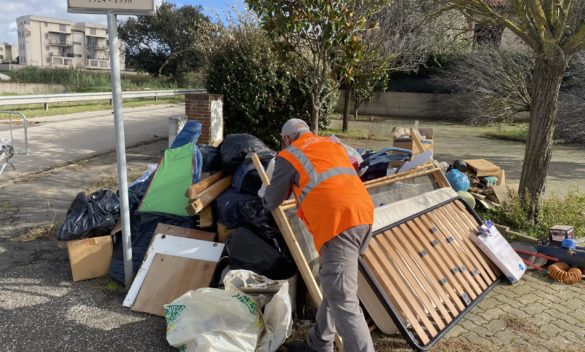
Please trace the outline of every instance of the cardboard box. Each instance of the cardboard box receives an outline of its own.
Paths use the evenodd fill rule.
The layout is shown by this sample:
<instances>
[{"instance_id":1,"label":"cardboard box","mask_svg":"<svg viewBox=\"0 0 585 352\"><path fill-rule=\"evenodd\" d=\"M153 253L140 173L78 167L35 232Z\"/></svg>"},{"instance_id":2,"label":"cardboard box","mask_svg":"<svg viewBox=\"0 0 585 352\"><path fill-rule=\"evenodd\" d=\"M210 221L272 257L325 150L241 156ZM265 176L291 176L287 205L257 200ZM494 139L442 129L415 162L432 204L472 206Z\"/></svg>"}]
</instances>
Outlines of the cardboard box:
<instances>
[{"instance_id":1,"label":"cardboard box","mask_svg":"<svg viewBox=\"0 0 585 352\"><path fill-rule=\"evenodd\" d=\"M433 132L433 128L419 128L418 131L420 136L425 138L420 138L420 141L423 147L423 151L433 151L434 147ZM403 134L409 129L402 129L397 131L397 134L402 133L402 136L395 136L393 143L393 147L401 148L406 149L413 150L414 148L412 139L406 134Z\"/></svg>"},{"instance_id":2,"label":"cardboard box","mask_svg":"<svg viewBox=\"0 0 585 352\"><path fill-rule=\"evenodd\" d=\"M79 281L101 277L107 274L112 259L113 247L112 236L102 236L79 240L68 241L67 245L73 281Z\"/></svg>"}]
</instances>

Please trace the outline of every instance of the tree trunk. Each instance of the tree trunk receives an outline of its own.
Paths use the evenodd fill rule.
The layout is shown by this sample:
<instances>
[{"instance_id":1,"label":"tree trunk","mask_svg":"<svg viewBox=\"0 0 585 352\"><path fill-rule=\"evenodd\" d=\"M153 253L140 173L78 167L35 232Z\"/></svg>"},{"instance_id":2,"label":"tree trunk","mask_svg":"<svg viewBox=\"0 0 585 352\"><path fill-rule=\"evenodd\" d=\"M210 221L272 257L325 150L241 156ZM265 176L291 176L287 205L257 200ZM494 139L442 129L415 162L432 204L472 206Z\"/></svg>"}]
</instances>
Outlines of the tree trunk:
<instances>
[{"instance_id":1,"label":"tree trunk","mask_svg":"<svg viewBox=\"0 0 585 352\"><path fill-rule=\"evenodd\" d=\"M320 100L320 94L314 90L314 87L311 93L311 120L312 122L311 127L311 131L316 135L320 134L319 133L319 125L320 111L319 113L321 101Z\"/></svg>"},{"instance_id":2,"label":"tree trunk","mask_svg":"<svg viewBox=\"0 0 585 352\"><path fill-rule=\"evenodd\" d=\"M346 88L344 94L344 104L342 124L342 132L346 132L348 130L349 118L349 110L352 87L351 82Z\"/></svg>"},{"instance_id":3,"label":"tree trunk","mask_svg":"<svg viewBox=\"0 0 585 352\"><path fill-rule=\"evenodd\" d=\"M319 115L320 117L319 109L313 103L313 105L311 108L311 112L312 122L311 131L316 135L320 134L319 133Z\"/></svg>"},{"instance_id":4,"label":"tree trunk","mask_svg":"<svg viewBox=\"0 0 585 352\"><path fill-rule=\"evenodd\" d=\"M358 108L360 104L358 104L358 102L354 100L354 119L357 120L358 120Z\"/></svg>"},{"instance_id":5,"label":"tree trunk","mask_svg":"<svg viewBox=\"0 0 585 352\"><path fill-rule=\"evenodd\" d=\"M555 116L556 118L557 103L561 82L565 68L565 60L562 54L554 58L537 57L533 75L533 80L531 88L531 107L529 128L519 188L519 193L522 198L530 201L528 205L528 213L529 219L533 224L537 220L539 209L539 199L543 192L552 154L552 150Z\"/></svg>"}]
</instances>

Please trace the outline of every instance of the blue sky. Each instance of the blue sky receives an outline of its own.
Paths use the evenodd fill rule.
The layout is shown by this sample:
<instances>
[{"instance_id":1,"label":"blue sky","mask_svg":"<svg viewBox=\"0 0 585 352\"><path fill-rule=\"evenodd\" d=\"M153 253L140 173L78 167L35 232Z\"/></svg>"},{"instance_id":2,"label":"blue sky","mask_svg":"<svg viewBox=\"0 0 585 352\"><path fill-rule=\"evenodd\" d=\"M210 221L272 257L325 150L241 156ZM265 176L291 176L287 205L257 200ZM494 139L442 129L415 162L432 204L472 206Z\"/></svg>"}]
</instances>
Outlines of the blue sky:
<instances>
[{"instance_id":1,"label":"blue sky","mask_svg":"<svg viewBox=\"0 0 585 352\"><path fill-rule=\"evenodd\" d=\"M0 0L1 3L0 8L0 42L8 42L17 45L16 24L16 18L25 15L34 15L73 20L73 21L99 23L106 24L106 15L101 15L67 14L67 0ZM244 0L169 0L167 1L179 5L189 4L202 6L205 13L213 19L217 19L221 20L222 14L234 7L240 9L244 9ZM158 4L162 0L155 0Z\"/></svg>"}]
</instances>

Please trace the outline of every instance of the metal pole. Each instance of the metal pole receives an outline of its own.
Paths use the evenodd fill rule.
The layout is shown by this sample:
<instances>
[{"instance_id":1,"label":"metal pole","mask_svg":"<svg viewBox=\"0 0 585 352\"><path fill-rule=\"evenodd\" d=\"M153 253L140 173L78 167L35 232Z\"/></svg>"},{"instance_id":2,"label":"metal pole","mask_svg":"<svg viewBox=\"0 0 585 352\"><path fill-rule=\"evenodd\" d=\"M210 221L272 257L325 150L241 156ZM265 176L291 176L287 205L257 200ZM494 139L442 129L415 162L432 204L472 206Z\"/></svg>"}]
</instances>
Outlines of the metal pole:
<instances>
[{"instance_id":1,"label":"metal pole","mask_svg":"<svg viewBox=\"0 0 585 352\"><path fill-rule=\"evenodd\" d=\"M116 147L118 166L119 190L121 208L123 253L124 261L125 284L128 289L132 282L133 271L132 260L132 254L128 193L124 131L122 105L119 51L119 43L117 25L117 16L113 13L108 11L108 31L110 55L111 78L112 84L112 96L116 137Z\"/></svg>"}]
</instances>

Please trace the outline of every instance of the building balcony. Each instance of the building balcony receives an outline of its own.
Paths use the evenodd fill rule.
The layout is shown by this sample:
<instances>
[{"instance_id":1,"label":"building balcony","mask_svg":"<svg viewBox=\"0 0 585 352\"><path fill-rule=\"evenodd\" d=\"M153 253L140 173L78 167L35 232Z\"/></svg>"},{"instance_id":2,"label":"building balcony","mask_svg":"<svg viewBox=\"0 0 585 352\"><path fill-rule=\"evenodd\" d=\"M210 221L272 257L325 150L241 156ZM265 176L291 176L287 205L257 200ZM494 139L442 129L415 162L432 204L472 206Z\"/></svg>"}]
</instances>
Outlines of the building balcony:
<instances>
[{"instance_id":1,"label":"building balcony","mask_svg":"<svg viewBox=\"0 0 585 352\"><path fill-rule=\"evenodd\" d=\"M88 68L101 69L110 69L110 61L106 59L87 59L86 67Z\"/></svg>"},{"instance_id":2,"label":"building balcony","mask_svg":"<svg viewBox=\"0 0 585 352\"><path fill-rule=\"evenodd\" d=\"M50 58L50 64L53 66L73 66L73 59L72 57L54 56Z\"/></svg>"},{"instance_id":3,"label":"building balcony","mask_svg":"<svg viewBox=\"0 0 585 352\"><path fill-rule=\"evenodd\" d=\"M108 46L104 44L89 44L85 47L89 50L108 50Z\"/></svg>"},{"instance_id":4,"label":"building balcony","mask_svg":"<svg viewBox=\"0 0 585 352\"><path fill-rule=\"evenodd\" d=\"M70 40L65 40L65 41L58 39L54 39L50 38L49 41L49 45L56 46L62 46L64 47L69 46L73 46L73 42Z\"/></svg>"}]
</instances>

